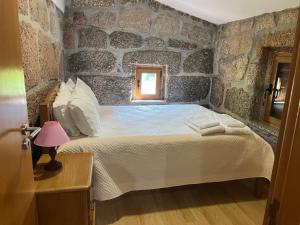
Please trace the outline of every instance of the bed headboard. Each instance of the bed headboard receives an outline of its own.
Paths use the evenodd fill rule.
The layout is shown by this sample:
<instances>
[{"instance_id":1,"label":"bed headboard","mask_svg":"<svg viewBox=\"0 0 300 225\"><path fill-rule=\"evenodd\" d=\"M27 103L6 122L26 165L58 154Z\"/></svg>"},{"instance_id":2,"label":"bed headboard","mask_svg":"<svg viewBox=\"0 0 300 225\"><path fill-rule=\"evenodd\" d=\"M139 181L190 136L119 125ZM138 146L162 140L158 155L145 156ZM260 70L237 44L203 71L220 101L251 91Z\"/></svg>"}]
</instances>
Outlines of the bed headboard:
<instances>
[{"instance_id":1,"label":"bed headboard","mask_svg":"<svg viewBox=\"0 0 300 225\"><path fill-rule=\"evenodd\" d=\"M52 111L53 106L53 102L54 102L60 87L60 83L58 83L52 88L46 96L44 100L40 103L39 108L40 122L40 126L43 126L44 122L51 120L53 120L53 109Z\"/></svg>"}]
</instances>

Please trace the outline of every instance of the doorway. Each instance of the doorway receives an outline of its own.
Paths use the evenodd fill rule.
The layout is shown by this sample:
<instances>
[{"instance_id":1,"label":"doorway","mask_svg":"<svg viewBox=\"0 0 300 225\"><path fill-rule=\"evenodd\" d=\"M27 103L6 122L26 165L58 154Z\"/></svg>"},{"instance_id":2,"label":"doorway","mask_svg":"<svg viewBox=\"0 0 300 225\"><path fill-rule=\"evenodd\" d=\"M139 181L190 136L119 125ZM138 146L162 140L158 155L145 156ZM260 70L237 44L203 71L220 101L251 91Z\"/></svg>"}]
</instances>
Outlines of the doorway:
<instances>
[{"instance_id":1,"label":"doorway","mask_svg":"<svg viewBox=\"0 0 300 225\"><path fill-rule=\"evenodd\" d=\"M274 52L272 59L272 69L270 79L270 83L268 87L265 91L266 104L265 111L264 120L269 123L269 124L279 128L281 122L283 110L285 103L286 99L287 85L291 67L292 54L287 52Z\"/></svg>"}]
</instances>

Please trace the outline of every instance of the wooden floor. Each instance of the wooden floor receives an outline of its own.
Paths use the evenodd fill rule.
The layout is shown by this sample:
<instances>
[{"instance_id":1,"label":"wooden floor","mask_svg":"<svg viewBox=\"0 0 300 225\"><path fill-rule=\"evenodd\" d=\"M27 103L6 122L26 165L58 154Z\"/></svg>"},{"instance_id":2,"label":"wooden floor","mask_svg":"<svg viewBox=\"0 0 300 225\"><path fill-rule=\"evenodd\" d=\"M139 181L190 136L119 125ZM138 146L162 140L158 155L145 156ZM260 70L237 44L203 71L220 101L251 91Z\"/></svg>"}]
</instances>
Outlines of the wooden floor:
<instances>
[{"instance_id":1,"label":"wooden floor","mask_svg":"<svg viewBox=\"0 0 300 225\"><path fill-rule=\"evenodd\" d=\"M103 202L97 202L96 215L96 225L106 225L110 224L119 225L213 225L262 225L263 217L266 204L266 199L256 199L253 195L253 188L251 180L247 182L241 181L208 184L194 185L176 188L165 189L149 191L142 191L130 193L116 199Z\"/></svg>"}]
</instances>

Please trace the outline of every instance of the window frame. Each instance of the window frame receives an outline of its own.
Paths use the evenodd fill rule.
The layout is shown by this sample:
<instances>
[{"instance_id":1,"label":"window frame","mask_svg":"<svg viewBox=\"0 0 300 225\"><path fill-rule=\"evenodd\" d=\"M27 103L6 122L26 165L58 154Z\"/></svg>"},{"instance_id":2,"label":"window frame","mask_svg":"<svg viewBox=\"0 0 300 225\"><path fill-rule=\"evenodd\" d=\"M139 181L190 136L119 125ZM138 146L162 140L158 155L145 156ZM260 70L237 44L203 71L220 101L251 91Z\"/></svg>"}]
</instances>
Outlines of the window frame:
<instances>
[{"instance_id":1,"label":"window frame","mask_svg":"<svg viewBox=\"0 0 300 225\"><path fill-rule=\"evenodd\" d=\"M162 100L163 98L163 86L164 82L162 74L162 68L160 67L137 67L136 69L135 80L133 96L133 100ZM141 78L143 73L155 73L156 75L156 94L154 95L146 95L141 94L141 87L142 83L141 82Z\"/></svg>"}]
</instances>

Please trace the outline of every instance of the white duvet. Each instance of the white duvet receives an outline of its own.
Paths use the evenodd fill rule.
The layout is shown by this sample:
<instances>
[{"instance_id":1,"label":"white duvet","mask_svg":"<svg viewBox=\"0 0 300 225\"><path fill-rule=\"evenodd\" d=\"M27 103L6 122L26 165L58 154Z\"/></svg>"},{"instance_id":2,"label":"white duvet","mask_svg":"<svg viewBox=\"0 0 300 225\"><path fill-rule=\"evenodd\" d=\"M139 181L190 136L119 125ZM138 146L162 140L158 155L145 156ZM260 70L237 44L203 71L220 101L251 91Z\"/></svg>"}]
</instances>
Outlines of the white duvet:
<instances>
[{"instance_id":1,"label":"white duvet","mask_svg":"<svg viewBox=\"0 0 300 225\"><path fill-rule=\"evenodd\" d=\"M217 114L198 105L153 105L149 106L100 106L99 110L101 121L101 137L87 138L81 138L70 142L60 147L59 152L94 152L94 198L101 201L111 199L130 191L153 189L191 184L222 181L247 178L264 177L270 180L274 159L272 147L255 133L248 135L227 135L221 134L203 137L194 131L184 123L188 117L206 113L217 115Z\"/></svg>"}]
</instances>

